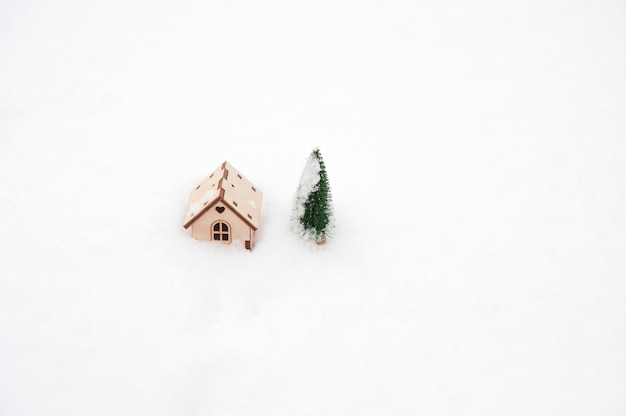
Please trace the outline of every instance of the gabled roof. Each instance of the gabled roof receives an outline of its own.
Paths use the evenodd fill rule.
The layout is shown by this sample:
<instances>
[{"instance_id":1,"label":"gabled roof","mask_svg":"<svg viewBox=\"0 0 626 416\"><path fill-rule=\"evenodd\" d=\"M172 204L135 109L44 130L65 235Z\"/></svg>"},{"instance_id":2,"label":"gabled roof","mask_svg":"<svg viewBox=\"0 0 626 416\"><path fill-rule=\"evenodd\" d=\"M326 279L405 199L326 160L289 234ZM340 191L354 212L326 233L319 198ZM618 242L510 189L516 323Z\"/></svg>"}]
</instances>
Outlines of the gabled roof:
<instances>
[{"instance_id":1,"label":"gabled roof","mask_svg":"<svg viewBox=\"0 0 626 416\"><path fill-rule=\"evenodd\" d=\"M229 207L232 211L256 231L259 225L262 196L261 192L229 163L225 162L210 175L206 178L191 192L184 220L183 227L187 228L207 211L219 203Z\"/></svg>"}]
</instances>

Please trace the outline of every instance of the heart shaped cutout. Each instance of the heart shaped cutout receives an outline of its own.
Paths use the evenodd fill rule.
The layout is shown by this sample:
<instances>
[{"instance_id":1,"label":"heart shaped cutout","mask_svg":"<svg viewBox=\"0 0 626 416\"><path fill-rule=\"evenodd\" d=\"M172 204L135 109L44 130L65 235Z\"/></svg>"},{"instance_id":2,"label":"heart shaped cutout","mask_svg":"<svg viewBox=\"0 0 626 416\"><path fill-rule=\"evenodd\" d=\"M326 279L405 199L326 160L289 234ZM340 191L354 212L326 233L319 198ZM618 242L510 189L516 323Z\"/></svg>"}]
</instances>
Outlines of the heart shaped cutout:
<instances>
[{"instance_id":1,"label":"heart shaped cutout","mask_svg":"<svg viewBox=\"0 0 626 416\"><path fill-rule=\"evenodd\" d=\"M217 212L221 214L222 213L224 212L225 208L226 207L219 206L217 207L216 208Z\"/></svg>"}]
</instances>

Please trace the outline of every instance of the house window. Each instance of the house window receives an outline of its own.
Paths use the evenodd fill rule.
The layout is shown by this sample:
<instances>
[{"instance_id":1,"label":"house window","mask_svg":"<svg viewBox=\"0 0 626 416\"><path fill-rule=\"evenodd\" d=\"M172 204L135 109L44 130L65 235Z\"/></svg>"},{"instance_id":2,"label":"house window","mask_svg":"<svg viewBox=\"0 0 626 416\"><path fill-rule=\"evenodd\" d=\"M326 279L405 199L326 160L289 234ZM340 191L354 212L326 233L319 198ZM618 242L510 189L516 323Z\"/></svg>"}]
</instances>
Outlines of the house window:
<instances>
[{"instance_id":1,"label":"house window","mask_svg":"<svg viewBox=\"0 0 626 416\"><path fill-rule=\"evenodd\" d=\"M229 226L226 222L220 221L216 221L213 226L213 233L212 233L214 241L219 241L230 242L230 230Z\"/></svg>"}]
</instances>

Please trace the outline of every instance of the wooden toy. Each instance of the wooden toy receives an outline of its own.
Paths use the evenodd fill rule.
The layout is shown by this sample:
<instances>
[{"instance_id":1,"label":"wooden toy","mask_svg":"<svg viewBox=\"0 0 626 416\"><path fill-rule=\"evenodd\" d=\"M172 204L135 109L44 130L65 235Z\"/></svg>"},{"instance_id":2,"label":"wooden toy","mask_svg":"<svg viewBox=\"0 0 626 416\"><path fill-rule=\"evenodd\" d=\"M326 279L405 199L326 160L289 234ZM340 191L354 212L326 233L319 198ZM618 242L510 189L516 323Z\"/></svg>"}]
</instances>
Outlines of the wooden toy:
<instances>
[{"instance_id":1,"label":"wooden toy","mask_svg":"<svg viewBox=\"0 0 626 416\"><path fill-rule=\"evenodd\" d=\"M187 207L183 225L185 229L191 227L192 236L198 240L213 241L229 244L234 241L240 241L246 249L252 250L255 233L259 227L262 197L262 193L237 170L229 162L224 163L192 190Z\"/></svg>"}]
</instances>

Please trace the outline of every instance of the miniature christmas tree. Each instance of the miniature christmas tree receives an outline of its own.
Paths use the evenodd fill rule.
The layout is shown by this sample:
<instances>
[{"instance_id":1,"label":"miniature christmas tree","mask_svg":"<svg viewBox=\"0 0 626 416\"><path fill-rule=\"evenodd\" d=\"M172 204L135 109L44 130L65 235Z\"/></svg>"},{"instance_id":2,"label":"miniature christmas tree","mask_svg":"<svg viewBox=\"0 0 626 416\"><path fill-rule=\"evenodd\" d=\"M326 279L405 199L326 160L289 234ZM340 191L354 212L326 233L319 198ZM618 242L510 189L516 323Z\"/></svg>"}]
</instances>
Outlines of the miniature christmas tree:
<instances>
[{"instance_id":1,"label":"miniature christmas tree","mask_svg":"<svg viewBox=\"0 0 626 416\"><path fill-rule=\"evenodd\" d=\"M324 163L319 149L315 147L308 159L300 179L294 202L294 208L291 221L292 229L305 240L315 240L317 244L324 244L328 233L333 228L334 222L330 187Z\"/></svg>"}]
</instances>

